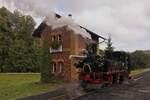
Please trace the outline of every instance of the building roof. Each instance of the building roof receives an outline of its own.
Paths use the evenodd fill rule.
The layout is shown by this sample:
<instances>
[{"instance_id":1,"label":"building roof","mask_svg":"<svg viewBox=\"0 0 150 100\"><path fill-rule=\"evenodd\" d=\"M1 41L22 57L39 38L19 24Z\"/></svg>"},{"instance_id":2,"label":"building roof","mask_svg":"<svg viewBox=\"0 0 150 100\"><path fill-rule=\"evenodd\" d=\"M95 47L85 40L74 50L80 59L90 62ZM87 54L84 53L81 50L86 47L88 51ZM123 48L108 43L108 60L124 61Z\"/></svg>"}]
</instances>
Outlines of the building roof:
<instances>
[{"instance_id":1,"label":"building roof","mask_svg":"<svg viewBox=\"0 0 150 100\"><path fill-rule=\"evenodd\" d=\"M32 35L32 36L37 37L41 37L41 35L44 30L48 25L47 26L46 22L43 21L34 31ZM86 31L87 32L91 35L93 35L99 38L106 40L107 39L95 33L84 27L79 25L79 27L85 29ZM60 17L61 19L61 15L57 14L55 14L55 17L59 19Z\"/></svg>"},{"instance_id":2,"label":"building roof","mask_svg":"<svg viewBox=\"0 0 150 100\"><path fill-rule=\"evenodd\" d=\"M86 30L86 31L92 35L94 35L102 39L106 40L107 39L97 34L92 31L91 31L88 29L82 26L79 26L82 28Z\"/></svg>"},{"instance_id":3,"label":"building roof","mask_svg":"<svg viewBox=\"0 0 150 100\"><path fill-rule=\"evenodd\" d=\"M38 26L39 27L35 29L32 35L32 36L37 37L41 37L41 35L44 30L47 26L47 24L43 22Z\"/></svg>"}]
</instances>

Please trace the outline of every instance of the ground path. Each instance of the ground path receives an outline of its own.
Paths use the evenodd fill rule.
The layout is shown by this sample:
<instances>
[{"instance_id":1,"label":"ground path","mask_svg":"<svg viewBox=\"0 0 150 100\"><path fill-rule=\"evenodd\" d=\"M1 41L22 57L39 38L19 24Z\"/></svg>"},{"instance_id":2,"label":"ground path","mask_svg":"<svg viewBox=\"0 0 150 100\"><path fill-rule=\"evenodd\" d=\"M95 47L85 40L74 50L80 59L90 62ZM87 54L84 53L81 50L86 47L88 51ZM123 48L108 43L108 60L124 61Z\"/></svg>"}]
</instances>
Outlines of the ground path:
<instances>
[{"instance_id":1,"label":"ground path","mask_svg":"<svg viewBox=\"0 0 150 100\"><path fill-rule=\"evenodd\" d=\"M115 85L112 86L108 88L103 91L98 92L96 93L92 93L88 95L84 95L73 100L150 100L150 72L147 72L143 74L137 77L136 77L130 81L129 80L129 84Z\"/></svg>"}]
</instances>

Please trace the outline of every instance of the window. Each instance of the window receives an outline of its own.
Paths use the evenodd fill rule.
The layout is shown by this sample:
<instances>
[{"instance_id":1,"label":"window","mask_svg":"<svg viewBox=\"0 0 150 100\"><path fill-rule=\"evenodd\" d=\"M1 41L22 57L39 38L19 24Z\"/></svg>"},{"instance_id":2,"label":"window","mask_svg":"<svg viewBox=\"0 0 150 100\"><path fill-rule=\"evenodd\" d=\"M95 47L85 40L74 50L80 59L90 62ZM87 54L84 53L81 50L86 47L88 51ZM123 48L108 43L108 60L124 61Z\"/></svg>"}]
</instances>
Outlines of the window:
<instances>
[{"instance_id":1,"label":"window","mask_svg":"<svg viewBox=\"0 0 150 100\"><path fill-rule=\"evenodd\" d=\"M62 49L62 45L59 45L61 46L57 49L50 48L49 51L50 49L50 53L62 52L63 50Z\"/></svg>"},{"instance_id":2,"label":"window","mask_svg":"<svg viewBox=\"0 0 150 100\"><path fill-rule=\"evenodd\" d=\"M52 39L51 40L52 42L56 40L61 41L62 41L62 39L61 35L52 35Z\"/></svg>"},{"instance_id":3,"label":"window","mask_svg":"<svg viewBox=\"0 0 150 100\"><path fill-rule=\"evenodd\" d=\"M58 41L62 41L61 36L62 35L58 35Z\"/></svg>"},{"instance_id":4,"label":"window","mask_svg":"<svg viewBox=\"0 0 150 100\"><path fill-rule=\"evenodd\" d=\"M60 34L58 35L54 35L50 36L53 38L51 38L51 42L50 53L62 52L62 38Z\"/></svg>"},{"instance_id":5,"label":"window","mask_svg":"<svg viewBox=\"0 0 150 100\"><path fill-rule=\"evenodd\" d=\"M59 69L59 73L62 73L63 71L63 66L64 66L63 62L58 62Z\"/></svg>"},{"instance_id":6,"label":"window","mask_svg":"<svg viewBox=\"0 0 150 100\"><path fill-rule=\"evenodd\" d=\"M55 35L53 36L54 40L56 40L56 36Z\"/></svg>"},{"instance_id":7,"label":"window","mask_svg":"<svg viewBox=\"0 0 150 100\"><path fill-rule=\"evenodd\" d=\"M52 68L53 68L52 72L55 73L56 73L57 69L56 68L56 63L54 62L52 62Z\"/></svg>"},{"instance_id":8,"label":"window","mask_svg":"<svg viewBox=\"0 0 150 100\"><path fill-rule=\"evenodd\" d=\"M52 36L51 40L52 42L56 40L56 36L54 36L56 35Z\"/></svg>"}]
</instances>

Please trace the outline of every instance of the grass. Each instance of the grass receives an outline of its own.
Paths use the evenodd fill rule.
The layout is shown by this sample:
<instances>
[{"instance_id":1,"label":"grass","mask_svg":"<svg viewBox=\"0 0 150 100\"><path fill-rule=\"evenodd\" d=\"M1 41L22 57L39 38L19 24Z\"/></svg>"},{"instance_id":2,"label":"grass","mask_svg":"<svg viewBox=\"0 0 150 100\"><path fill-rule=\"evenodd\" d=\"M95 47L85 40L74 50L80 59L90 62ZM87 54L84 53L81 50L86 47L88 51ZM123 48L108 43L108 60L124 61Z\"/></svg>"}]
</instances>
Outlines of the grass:
<instances>
[{"instance_id":1,"label":"grass","mask_svg":"<svg viewBox=\"0 0 150 100\"><path fill-rule=\"evenodd\" d=\"M43 84L39 82L40 80L40 74L36 73L38 74L28 73L20 73L22 74L16 73L0 73L0 100L12 100L16 98L18 98L26 96L37 94L49 91L54 90L60 86L61 82L62 81L56 82L55 82L47 84Z\"/></svg>"},{"instance_id":2,"label":"grass","mask_svg":"<svg viewBox=\"0 0 150 100\"><path fill-rule=\"evenodd\" d=\"M135 76L143 73L149 70L150 69L138 69L131 71L131 75L130 73L131 76Z\"/></svg>"}]
</instances>

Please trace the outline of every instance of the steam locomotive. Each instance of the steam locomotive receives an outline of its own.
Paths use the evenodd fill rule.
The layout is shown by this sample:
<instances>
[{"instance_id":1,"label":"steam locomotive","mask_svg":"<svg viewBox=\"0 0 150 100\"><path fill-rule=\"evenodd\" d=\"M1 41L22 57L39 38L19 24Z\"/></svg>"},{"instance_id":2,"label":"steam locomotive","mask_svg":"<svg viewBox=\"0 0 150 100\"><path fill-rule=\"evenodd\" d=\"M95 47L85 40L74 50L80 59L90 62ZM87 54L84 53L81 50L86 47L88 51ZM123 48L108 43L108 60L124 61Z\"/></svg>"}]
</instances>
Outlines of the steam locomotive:
<instances>
[{"instance_id":1,"label":"steam locomotive","mask_svg":"<svg viewBox=\"0 0 150 100\"><path fill-rule=\"evenodd\" d=\"M93 46L93 44L92 44L88 46L87 45L86 52L84 52L84 54L86 56L80 57L80 59L75 65L75 67L79 70L79 74L78 76L80 83L81 87L85 89L90 88L100 88L105 85L109 85L117 83L121 83L129 79L130 67L130 59L129 54L125 53L126 52L116 51L112 51L106 50L103 55L97 55L96 50Z\"/></svg>"}]
</instances>

